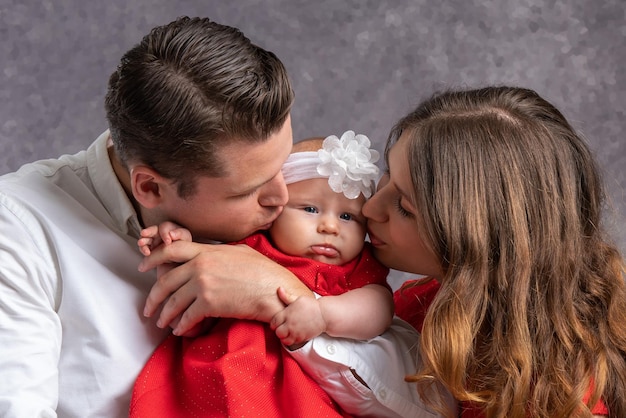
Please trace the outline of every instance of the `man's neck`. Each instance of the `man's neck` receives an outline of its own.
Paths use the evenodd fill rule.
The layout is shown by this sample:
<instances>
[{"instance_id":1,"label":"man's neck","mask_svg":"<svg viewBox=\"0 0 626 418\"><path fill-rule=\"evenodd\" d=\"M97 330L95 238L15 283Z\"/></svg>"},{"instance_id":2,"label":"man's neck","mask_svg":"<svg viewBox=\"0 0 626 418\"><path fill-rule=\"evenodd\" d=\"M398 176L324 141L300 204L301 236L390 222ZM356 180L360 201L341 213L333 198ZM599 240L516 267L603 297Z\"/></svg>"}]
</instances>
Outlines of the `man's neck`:
<instances>
[{"instance_id":1,"label":"man's neck","mask_svg":"<svg viewBox=\"0 0 626 418\"><path fill-rule=\"evenodd\" d=\"M143 225L141 208L132 194L131 179L129 171L121 161L114 148L110 135L107 141L107 152L114 172L118 180L125 192L128 198L132 204L137 214L140 224Z\"/></svg>"}]
</instances>

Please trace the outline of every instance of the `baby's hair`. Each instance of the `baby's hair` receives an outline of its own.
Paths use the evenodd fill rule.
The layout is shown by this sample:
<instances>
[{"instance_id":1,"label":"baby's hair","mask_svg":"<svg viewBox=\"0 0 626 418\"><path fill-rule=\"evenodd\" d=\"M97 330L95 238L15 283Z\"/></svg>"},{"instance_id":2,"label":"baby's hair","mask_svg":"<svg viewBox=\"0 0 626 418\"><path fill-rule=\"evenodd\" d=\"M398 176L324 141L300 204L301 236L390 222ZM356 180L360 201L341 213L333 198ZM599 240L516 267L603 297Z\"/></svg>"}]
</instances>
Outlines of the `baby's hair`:
<instances>
[{"instance_id":1,"label":"baby's hair","mask_svg":"<svg viewBox=\"0 0 626 418\"><path fill-rule=\"evenodd\" d=\"M300 152L304 152L317 151L322 148L323 143L324 139L323 137L312 137L300 141L293 145L292 153Z\"/></svg>"}]
</instances>

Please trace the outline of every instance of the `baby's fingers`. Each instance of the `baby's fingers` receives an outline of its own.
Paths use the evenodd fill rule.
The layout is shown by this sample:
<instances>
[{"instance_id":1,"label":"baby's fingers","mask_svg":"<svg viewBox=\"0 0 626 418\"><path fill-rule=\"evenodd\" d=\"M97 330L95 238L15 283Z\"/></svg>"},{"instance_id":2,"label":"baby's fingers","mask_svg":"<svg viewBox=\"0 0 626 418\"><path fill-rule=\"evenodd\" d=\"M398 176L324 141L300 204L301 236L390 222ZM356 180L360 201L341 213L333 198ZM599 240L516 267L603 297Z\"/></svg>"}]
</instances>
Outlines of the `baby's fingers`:
<instances>
[{"instance_id":1,"label":"baby's fingers","mask_svg":"<svg viewBox=\"0 0 626 418\"><path fill-rule=\"evenodd\" d=\"M147 237L152 238L156 236L158 236L159 229L158 225L152 225L141 230L140 232L140 236L143 237Z\"/></svg>"},{"instance_id":2,"label":"baby's fingers","mask_svg":"<svg viewBox=\"0 0 626 418\"><path fill-rule=\"evenodd\" d=\"M169 231L168 235L169 243L173 241L181 240L186 241L192 241L192 236L190 232L190 231L185 228L177 228L170 231ZM164 237L164 241L164 242L168 242L165 239Z\"/></svg>"},{"instance_id":3,"label":"baby's fingers","mask_svg":"<svg viewBox=\"0 0 626 418\"><path fill-rule=\"evenodd\" d=\"M271 320L269 324L271 329L275 331L279 327L284 324L285 324L286 320L286 316L283 309L283 311L278 312Z\"/></svg>"},{"instance_id":4,"label":"baby's fingers","mask_svg":"<svg viewBox=\"0 0 626 418\"><path fill-rule=\"evenodd\" d=\"M298 297L293 295L286 290L286 289L281 286L277 290L277 292L278 296L285 305L289 305L294 302Z\"/></svg>"},{"instance_id":5,"label":"baby's fingers","mask_svg":"<svg viewBox=\"0 0 626 418\"><path fill-rule=\"evenodd\" d=\"M294 337L290 335L289 329L287 325L284 324L276 328L275 332L276 336L280 339L282 344L286 346L289 346L295 343L295 339Z\"/></svg>"},{"instance_id":6,"label":"baby's fingers","mask_svg":"<svg viewBox=\"0 0 626 418\"><path fill-rule=\"evenodd\" d=\"M149 256L151 252L151 247L154 239L145 237L144 238L140 238L137 242L137 244L139 248L141 253L145 256Z\"/></svg>"}]
</instances>

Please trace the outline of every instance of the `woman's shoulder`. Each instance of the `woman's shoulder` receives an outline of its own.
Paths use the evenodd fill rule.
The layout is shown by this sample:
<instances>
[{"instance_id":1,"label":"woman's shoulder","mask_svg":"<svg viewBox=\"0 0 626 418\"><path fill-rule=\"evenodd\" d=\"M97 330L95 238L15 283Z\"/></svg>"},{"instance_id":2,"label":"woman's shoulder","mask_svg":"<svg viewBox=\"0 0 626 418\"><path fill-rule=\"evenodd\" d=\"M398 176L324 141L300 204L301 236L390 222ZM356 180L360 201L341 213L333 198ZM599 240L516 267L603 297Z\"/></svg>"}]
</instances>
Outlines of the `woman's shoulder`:
<instances>
[{"instance_id":1,"label":"woman's shoulder","mask_svg":"<svg viewBox=\"0 0 626 418\"><path fill-rule=\"evenodd\" d=\"M410 324L417 330L421 332L423 323L426 313L436 294L440 286L439 282L434 279L428 278L420 278L405 282L401 287L394 292L394 297L395 311L396 315Z\"/></svg>"}]
</instances>

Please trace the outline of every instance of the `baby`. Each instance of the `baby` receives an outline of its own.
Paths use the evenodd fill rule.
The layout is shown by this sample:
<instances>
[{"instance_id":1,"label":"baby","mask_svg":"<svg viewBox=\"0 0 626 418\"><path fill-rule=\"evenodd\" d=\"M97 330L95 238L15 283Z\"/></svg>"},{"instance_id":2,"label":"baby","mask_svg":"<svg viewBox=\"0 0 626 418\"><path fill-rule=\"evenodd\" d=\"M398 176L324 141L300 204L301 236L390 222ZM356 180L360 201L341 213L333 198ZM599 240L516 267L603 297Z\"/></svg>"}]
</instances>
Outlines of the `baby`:
<instances>
[{"instance_id":1,"label":"baby","mask_svg":"<svg viewBox=\"0 0 626 418\"><path fill-rule=\"evenodd\" d=\"M221 318L213 324L210 332L192 339L169 338L159 347L142 372L136 384L130 415L147 416L151 415L184 416L190 412L180 405L192 405L200 411L213 411L224 407L224 398L228 398L227 414L245 417L253 405L266 405L264 416L294 415L294 409L306 408L303 398L314 396L328 397L299 367L280 345L293 346L324 333L334 336L357 339L373 338L386 330L393 316L392 294L386 280L388 269L375 260L366 241L366 223L360 209L373 192L378 173L378 152L369 149L370 143L366 136L347 131L341 137L313 138L296 143L282 170L290 197L283 211L267 232L257 233L241 241L289 269L319 297L304 297L294 298L281 288L276 291L287 307L273 317L269 326L260 322ZM170 222L144 229L138 244L143 254L148 255L154 246L192 238L189 231ZM177 399L182 396L186 401L166 402L162 399ZM328 399L329 410L336 410L336 405ZM152 405L155 399L160 399L158 411ZM277 380L283 383L277 389L271 382ZM247 391L243 387L254 389L254 393Z\"/></svg>"}]
</instances>

